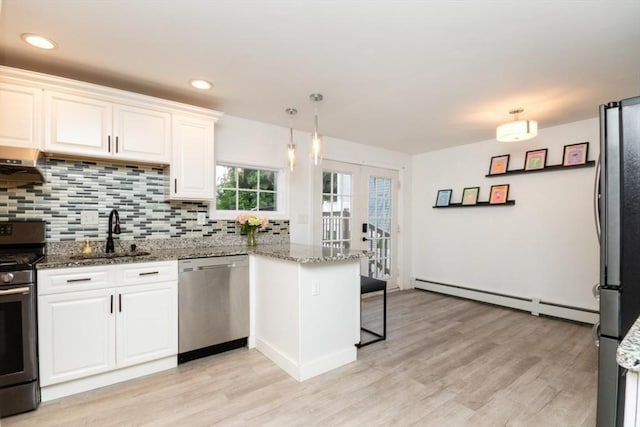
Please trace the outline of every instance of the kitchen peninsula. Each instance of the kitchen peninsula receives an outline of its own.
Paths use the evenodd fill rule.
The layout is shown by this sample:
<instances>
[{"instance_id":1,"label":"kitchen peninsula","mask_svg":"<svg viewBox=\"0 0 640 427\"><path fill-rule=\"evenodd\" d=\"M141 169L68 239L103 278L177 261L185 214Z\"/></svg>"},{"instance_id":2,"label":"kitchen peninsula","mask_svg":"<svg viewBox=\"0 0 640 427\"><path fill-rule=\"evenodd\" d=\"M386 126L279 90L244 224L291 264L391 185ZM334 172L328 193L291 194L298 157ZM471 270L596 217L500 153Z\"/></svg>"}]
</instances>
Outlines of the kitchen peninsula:
<instances>
[{"instance_id":1,"label":"kitchen peninsula","mask_svg":"<svg viewBox=\"0 0 640 427\"><path fill-rule=\"evenodd\" d=\"M110 268L140 271L148 278L145 268L163 273L166 268L167 280L174 280L178 260L208 257L248 254L250 258L250 328L248 340L249 348L256 348L299 382L356 360L356 344L359 340L360 324L360 258L364 252L290 244L266 244L251 248L241 245L210 245L181 247L186 239L152 239L145 241L137 240L138 253L95 254L84 258L72 252L51 253L37 266L42 283L58 283L71 292L86 293L85 289L94 289L100 283L85 282L79 283L76 277L108 277ZM57 368L45 357L53 352L41 351L41 366L47 366L43 380L43 401L132 378L176 366L176 345L163 338L157 342L163 363L159 363L147 357L120 369L117 363L106 371L101 364L95 372L86 371L81 375L65 366L64 375L58 377L63 383L56 382ZM57 336L54 330L42 343L50 343ZM71 285L63 283L62 277L72 277ZM114 286L124 286L125 279L116 281ZM153 292L154 281L145 285ZM168 333L168 340L175 340L173 333ZM47 382L47 375L50 371L53 381ZM177 306L165 299L167 307ZM163 325L172 330L176 325ZM43 324L42 331L47 331L47 325Z\"/></svg>"}]
</instances>

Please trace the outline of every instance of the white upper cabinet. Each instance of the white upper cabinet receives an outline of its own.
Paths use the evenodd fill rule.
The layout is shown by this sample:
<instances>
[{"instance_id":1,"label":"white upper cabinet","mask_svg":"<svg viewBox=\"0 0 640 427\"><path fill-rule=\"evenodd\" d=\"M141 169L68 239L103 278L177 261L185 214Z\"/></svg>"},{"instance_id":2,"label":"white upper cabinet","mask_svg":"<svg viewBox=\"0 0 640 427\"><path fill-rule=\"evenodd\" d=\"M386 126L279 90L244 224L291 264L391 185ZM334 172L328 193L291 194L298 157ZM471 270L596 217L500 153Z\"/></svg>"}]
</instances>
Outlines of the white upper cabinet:
<instances>
[{"instance_id":1,"label":"white upper cabinet","mask_svg":"<svg viewBox=\"0 0 640 427\"><path fill-rule=\"evenodd\" d=\"M203 116L173 115L172 135L171 183L170 198L181 200L209 200L214 198L214 170L215 166L214 155L214 127L217 119Z\"/></svg>"},{"instance_id":2,"label":"white upper cabinet","mask_svg":"<svg viewBox=\"0 0 640 427\"><path fill-rule=\"evenodd\" d=\"M46 128L45 147L46 151L76 155L103 156L110 155L110 146L112 115L111 103L89 98L49 91L45 91L45 106Z\"/></svg>"},{"instance_id":3,"label":"white upper cabinet","mask_svg":"<svg viewBox=\"0 0 640 427\"><path fill-rule=\"evenodd\" d=\"M42 110L42 89L6 83L0 83L0 145L4 145L31 148L41 148Z\"/></svg>"},{"instance_id":4,"label":"white upper cabinet","mask_svg":"<svg viewBox=\"0 0 640 427\"><path fill-rule=\"evenodd\" d=\"M46 90L45 95L45 110L46 124L45 151L80 156L87 156L150 163L168 164L170 155L170 114L163 111L113 103L86 96L81 96Z\"/></svg>"},{"instance_id":5,"label":"white upper cabinet","mask_svg":"<svg viewBox=\"0 0 640 427\"><path fill-rule=\"evenodd\" d=\"M170 132L171 118L170 113L125 105L115 104L113 111L114 115L113 130L115 137L115 144L114 148L116 157L128 160L144 159L148 162L166 164L170 159Z\"/></svg>"}]
</instances>

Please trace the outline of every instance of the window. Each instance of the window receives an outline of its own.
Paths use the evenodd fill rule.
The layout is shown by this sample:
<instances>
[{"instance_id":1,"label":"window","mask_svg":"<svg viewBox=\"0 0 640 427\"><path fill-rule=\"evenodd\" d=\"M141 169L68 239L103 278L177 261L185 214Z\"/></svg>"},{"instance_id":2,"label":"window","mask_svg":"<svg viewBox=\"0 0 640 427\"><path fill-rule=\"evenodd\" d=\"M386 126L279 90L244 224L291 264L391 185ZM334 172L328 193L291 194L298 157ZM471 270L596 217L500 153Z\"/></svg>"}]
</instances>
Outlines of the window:
<instances>
[{"instance_id":1,"label":"window","mask_svg":"<svg viewBox=\"0 0 640 427\"><path fill-rule=\"evenodd\" d=\"M253 168L221 164L217 164L216 169L216 211L278 211L278 188L279 172L275 170Z\"/></svg>"},{"instance_id":2,"label":"window","mask_svg":"<svg viewBox=\"0 0 640 427\"><path fill-rule=\"evenodd\" d=\"M351 211L352 195L351 183L352 181L352 175L343 173L328 171L323 171L322 210L322 245L329 247L350 248L351 244L351 227L352 215Z\"/></svg>"}]
</instances>

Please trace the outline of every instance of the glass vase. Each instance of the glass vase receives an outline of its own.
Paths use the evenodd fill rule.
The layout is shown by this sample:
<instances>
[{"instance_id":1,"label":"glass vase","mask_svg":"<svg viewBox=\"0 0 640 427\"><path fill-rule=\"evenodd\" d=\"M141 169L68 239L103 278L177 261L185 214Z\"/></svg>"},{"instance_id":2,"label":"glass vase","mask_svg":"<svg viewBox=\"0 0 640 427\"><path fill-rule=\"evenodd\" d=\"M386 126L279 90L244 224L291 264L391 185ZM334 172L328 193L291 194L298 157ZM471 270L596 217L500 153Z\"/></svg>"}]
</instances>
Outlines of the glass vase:
<instances>
[{"instance_id":1,"label":"glass vase","mask_svg":"<svg viewBox=\"0 0 640 427\"><path fill-rule=\"evenodd\" d=\"M247 231L247 246L252 247L253 247L257 246L256 233L257 229L254 227L250 227Z\"/></svg>"}]
</instances>

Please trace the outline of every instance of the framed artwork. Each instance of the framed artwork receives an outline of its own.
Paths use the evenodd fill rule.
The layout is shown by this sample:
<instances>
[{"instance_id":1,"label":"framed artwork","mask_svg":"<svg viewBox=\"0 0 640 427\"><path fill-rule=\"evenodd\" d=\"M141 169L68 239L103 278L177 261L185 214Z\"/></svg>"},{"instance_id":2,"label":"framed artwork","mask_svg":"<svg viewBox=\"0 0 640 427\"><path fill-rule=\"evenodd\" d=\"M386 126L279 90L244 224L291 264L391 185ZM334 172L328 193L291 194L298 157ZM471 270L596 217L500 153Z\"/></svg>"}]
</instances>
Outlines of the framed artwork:
<instances>
[{"instance_id":1,"label":"framed artwork","mask_svg":"<svg viewBox=\"0 0 640 427\"><path fill-rule=\"evenodd\" d=\"M506 155L495 156L491 158L490 166L489 175L494 175L506 173L508 169L508 165L510 156L509 154L504 154Z\"/></svg>"},{"instance_id":2,"label":"framed artwork","mask_svg":"<svg viewBox=\"0 0 640 427\"><path fill-rule=\"evenodd\" d=\"M442 190L438 190L437 197L435 205L438 207L448 206L450 203L452 193L452 189L446 189Z\"/></svg>"},{"instance_id":3,"label":"framed artwork","mask_svg":"<svg viewBox=\"0 0 640 427\"><path fill-rule=\"evenodd\" d=\"M468 188L464 188L462 198L462 205L475 205L477 204L480 187L468 187Z\"/></svg>"},{"instance_id":4,"label":"framed artwork","mask_svg":"<svg viewBox=\"0 0 640 427\"><path fill-rule=\"evenodd\" d=\"M588 152L588 142L581 143L564 145L563 161L562 166L572 166L584 164L587 162Z\"/></svg>"},{"instance_id":5,"label":"framed artwork","mask_svg":"<svg viewBox=\"0 0 640 427\"><path fill-rule=\"evenodd\" d=\"M508 200L509 184L503 184L499 185L492 185L490 191L489 204L506 204L507 200Z\"/></svg>"},{"instance_id":6,"label":"framed artwork","mask_svg":"<svg viewBox=\"0 0 640 427\"><path fill-rule=\"evenodd\" d=\"M543 149L533 150L526 152L525 161L525 171L543 169L546 167L547 149Z\"/></svg>"}]
</instances>

